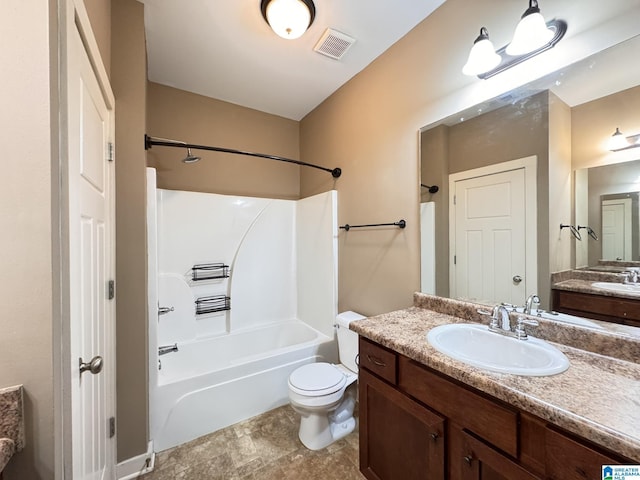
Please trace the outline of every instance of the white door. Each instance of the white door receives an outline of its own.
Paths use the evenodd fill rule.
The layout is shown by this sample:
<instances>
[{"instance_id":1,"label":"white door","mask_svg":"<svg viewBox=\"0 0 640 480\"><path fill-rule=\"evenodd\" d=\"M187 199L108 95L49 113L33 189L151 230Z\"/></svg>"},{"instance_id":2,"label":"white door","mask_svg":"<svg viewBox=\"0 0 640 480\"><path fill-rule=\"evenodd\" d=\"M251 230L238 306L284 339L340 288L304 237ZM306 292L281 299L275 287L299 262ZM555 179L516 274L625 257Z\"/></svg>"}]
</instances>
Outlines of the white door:
<instances>
[{"instance_id":1,"label":"white door","mask_svg":"<svg viewBox=\"0 0 640 480\"><path fill-rule=\"evenodd\" d=\"M525 227L526 223L525 194L525 179L524 168L461 180L454 183L455 215L455 239L453 287L452 297L491 303L507 302L520 305L526 297L527 275L525 257Z\"/></svg>"},{"instance_id":2,"label":"white door","mask_svg":"<svg viewBox=\"0 0 640 480\"><path fill-rule=\"evenodd\" d=\"M601 208L602 210L602 258L605 260L619 260L630 261L632 257L631 244L632 246L632 203L630 198L622 199L603 200Z\"/></svg>"},{"instance_id":3,"label":"white door","mask_svg":"<svg viewBox=\"0 0 640 480\"><path fill-rule=\"evenodd\" d=\"M68 20L67 39L67 103L69 260L70 361L71 371L71 438L73 479L115 479L115 438L110 425L115 414L115 306L109 283L114 277L115 238L114 233L114 164L109 159L114 129L113 104L108 91L105 96L105 84L99 81L88 55L86 44L78 32L75 21ZM82 373L81 362L85 363L86 370Z\"/></svg>"}]
</instances>

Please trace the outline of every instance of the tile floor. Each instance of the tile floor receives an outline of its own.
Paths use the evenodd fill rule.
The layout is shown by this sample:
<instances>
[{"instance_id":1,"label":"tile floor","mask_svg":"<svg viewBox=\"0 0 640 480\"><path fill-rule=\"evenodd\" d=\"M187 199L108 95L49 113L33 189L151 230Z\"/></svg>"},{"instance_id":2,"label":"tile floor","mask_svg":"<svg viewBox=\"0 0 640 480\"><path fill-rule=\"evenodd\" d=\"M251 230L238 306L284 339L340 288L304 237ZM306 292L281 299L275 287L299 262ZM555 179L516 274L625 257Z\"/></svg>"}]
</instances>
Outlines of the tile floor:
<instances>
[{"instance_id":1,"label":"tile floor","mask_svg":"<svg viewBox=\"0 0 640 480\"><path fill-rule=\"evenodd\" d=\"M154 472L139 477L143 480L288 480L364 480L358 469L358 429L343 439L320 451L310 451L303 446L297 437L298 415L287 405L160 453L156 457Z\"/></svg>"}]
</instances>

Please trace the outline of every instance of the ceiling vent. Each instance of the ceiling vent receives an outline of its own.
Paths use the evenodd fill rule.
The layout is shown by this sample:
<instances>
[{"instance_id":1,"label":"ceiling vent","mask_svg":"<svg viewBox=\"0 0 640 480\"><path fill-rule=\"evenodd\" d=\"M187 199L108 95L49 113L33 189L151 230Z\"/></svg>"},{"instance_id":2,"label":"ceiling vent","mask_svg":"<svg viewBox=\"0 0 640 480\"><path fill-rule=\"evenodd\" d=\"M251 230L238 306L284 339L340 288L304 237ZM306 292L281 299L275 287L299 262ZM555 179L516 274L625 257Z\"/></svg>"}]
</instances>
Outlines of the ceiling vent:
<instances>
[{"instance_id":1,"label":"ceiling vent","mask_svg":"<svg viewBox=\"0 0 640 480\"><path fill-rule=\"evenodd\" d=\"M341 32L327 28L315 46L314 51L334 59L340 60L349 48L355 43L355 39Z\"/></svg>"}]
</instances>

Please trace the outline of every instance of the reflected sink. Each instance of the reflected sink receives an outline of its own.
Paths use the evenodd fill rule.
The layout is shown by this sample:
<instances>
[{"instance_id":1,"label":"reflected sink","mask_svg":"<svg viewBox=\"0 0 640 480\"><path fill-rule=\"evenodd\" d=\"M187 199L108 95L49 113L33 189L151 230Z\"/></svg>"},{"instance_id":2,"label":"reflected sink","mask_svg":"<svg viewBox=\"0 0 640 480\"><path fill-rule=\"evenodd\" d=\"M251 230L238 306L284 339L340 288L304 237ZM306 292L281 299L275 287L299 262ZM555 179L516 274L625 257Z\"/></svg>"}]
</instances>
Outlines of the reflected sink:
<instances>
[{"instance_id":1,"label":"reflected sink","mask_svg":"<svg viewBox=\"0 0 640 480\"><path fill-rule=\"evenodd\" d=\"M427 335L428 342L438 351L452 358L476 367L500 373L505 373L526 376L545 376L558 374L564 372L569 366L569 359L559 350L545 341L529 336L527 340L520 340L489 331L487 325L473 324L448 324L436 327L430 330Z\"/></svg>"},{"instance_id":2,"label":"reflected sink","mask_svg":"<svg viewBox=\"0 0 640 480\"><path fill-rule=\"evenodd\" d=\"M633 294L640 295L640 284L626 284L610 282L595 282L590 285L596 288L622 293Z\"/></svg>"},{"instance_id":3,"label":"reflected sink","mask_svg":"<svg viewBox=\"0 0 640 480\"><path fill-rule=\"evenodd\" d=\"M549 320L575 325L597 329L603 329L603 327L590 320L585 318L552 311L551 312L537 309L532 309L531 313L530 315ZM523 309L524 308L520 307L515 310L522 313Z\"/></svg>"}]
</instances>

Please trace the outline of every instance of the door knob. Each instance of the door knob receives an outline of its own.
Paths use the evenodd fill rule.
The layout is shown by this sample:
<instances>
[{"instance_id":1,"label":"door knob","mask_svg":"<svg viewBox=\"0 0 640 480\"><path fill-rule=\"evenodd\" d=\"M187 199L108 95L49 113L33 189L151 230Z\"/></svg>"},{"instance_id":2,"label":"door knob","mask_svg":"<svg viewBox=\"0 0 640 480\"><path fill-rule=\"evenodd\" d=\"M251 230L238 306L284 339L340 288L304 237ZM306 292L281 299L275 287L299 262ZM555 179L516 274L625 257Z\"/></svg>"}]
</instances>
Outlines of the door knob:
<instances>
[{"instance_id":1,"label":"door knob","mask_svg":"<svg viewBox=\"0 0 640 480\"><path fill-rule=\"evenodd\" d=\"M522 282L522 277L518 275L514 275L512 279L515 284L518 284Z\"/></svg>"},{"instance_id":2,"label":"door knob","mask_svg":"<svg viewBox=\"0 0 640 480\"><path fill-rule=\"evenodd\" d=\"M100 373L103 367L103 358L100 356L94 356L90 362L84 363L81 357L79 360L80 375L81 374L86 371L90 371L93 375Z\"/></svg>"}]
</instances>

